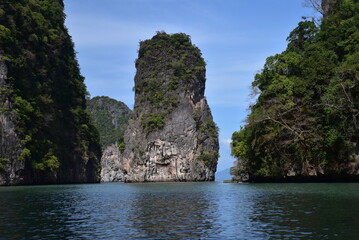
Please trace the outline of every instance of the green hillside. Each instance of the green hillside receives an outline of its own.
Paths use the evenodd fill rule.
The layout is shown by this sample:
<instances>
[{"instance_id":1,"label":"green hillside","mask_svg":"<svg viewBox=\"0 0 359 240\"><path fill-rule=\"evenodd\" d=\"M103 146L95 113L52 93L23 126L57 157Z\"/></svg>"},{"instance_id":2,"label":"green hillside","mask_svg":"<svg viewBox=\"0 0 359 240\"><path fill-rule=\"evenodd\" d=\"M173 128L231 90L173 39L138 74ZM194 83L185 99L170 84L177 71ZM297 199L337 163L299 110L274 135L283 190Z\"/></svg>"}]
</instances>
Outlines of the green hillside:
<instances>
[{"instance_id":1,"label":"green hillside","mask_svg":"<svg viewBox=\"0 0 359 240\"><path fill-rule=\"evenodd\" d=\"M318 27L313 21L302 21L289 35L287 48L284 52L268 58L261 72L256 75L252 85L253 91L259 93L257 101L251 108L245 126L233 134L232 153L238 160L231 172L238 178L251 181L270 180L286 180L304 177L321 177L329 179L353 179L359 168L359 34L359 1L347 0L341 1L327 1L331 4Z\"/></svg>"}]
</instances>

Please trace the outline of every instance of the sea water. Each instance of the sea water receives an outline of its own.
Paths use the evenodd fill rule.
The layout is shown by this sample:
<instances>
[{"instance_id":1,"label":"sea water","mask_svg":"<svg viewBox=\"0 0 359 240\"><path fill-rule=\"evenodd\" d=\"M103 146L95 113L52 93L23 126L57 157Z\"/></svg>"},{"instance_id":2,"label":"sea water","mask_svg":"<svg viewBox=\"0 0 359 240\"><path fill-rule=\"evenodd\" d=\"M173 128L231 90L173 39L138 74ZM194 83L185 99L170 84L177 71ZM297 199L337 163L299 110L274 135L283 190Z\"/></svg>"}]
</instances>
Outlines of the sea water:
<instances>
[{"instance_id":1,"label":"sea water","mask_svg":"<svg viewBox=\"0 0 359 240\"><path fill-rule=\"evenodd\" d=\"M196 239L359 239L359 183L353 183L243 184L226 184L217 182L197 183L151 183L135 184L113 183L72 185L0 187L0 239Z\"/></svg>"}]
</instances>

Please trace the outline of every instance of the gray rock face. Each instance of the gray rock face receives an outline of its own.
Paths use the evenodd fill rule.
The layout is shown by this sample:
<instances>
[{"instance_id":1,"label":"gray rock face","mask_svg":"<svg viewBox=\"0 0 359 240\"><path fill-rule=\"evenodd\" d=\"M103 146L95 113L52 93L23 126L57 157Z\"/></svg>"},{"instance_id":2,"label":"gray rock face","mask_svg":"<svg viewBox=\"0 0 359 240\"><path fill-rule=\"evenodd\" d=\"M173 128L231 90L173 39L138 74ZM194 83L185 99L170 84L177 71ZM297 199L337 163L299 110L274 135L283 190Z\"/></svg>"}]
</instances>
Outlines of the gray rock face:
<instances>
[{"instance_id":1,"label":"gray rock face","mask_svg":"<svg viewBox=\"0 0 359 240\"><path fill-rule=\"evenodd\" d=\"M110 181L121 178L126 182L193 181L213 181L217 165L219 148L217 128L213 120L210 109L204 96L205 82L205 64L198 49L192 45L188 36L184 34L169 35L165 33L158 33L154 38L140 43L139 57L136 62L137 72L135 78L135 108L124 135L125 149L122 153L118 152L118 160L110 160L117 165L112 167L111 174L103 175L103 180Z\"/></svg>"},{"instance_id":2,"label":"gray rock face","mask_svg":"<svg viewBox=\"0 0 359 240\"><path fill-rule=\"evenodd\" d=\"M133 146L131 149L127 149L124 155L122 171L127 172L124 179L128 182L157 181L206 181L213 180L217 162L217 155L213 153L219 151L213 138L207 138L206 134L200 133L196 127L196 123L193 117L194 112L199 110L208 116L200 116L206 119L211 117L209 112L205 112L208 106L204 98L194 105L188 97L184 97L181 102L182 107L175 110L170 118L162 129L151 133L146 136L137 120L131 120L125 136L126 145ZM201 158L201 154L206 154L209 162L205 163Z\"/></svg>"},{"instance_id":3,"label":"gray rock face","mask_svg":"<svg viewBox=\"0 0 359 240\"><path fill-rule=\"evenodd\" d=\"M12 111L12 103L8 94L9 88L6 83L7 75L7 68L5 64L2 60L2 56L0 53L0 122L0 185L15 185L20 183L23 179L23 171L25 167L24 161L19 159L21 151L21 145L18 137L15 131L15 126L16 118Z\"/></svg>"},{"instance_id":4,"label":"gray rock face","mask_svg":"<svg viewBox=\"0 0 359 240\"><path fill-rule=\"evenodd\" d=\"M116 142L113 145L107 146L103 152L101 160L101 181L104 182L120 182L124 181L124 175L122 171L120 171L120 164L121 166L120 157L121 153Z\"/></svg>"}]
</instances>

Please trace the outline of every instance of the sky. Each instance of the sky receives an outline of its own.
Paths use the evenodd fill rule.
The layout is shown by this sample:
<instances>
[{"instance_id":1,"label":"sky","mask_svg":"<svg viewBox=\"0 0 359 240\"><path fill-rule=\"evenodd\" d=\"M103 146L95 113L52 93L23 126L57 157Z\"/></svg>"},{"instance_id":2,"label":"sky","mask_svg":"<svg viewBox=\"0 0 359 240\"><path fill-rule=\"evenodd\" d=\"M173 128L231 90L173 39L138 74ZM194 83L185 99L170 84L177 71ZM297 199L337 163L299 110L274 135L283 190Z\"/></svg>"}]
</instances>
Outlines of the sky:
<instances>
[{"instance_id":1,"label":"sky","mask_svg":"<svg viewBox=\"0 0 359 240\"><path fill-rule=\"evenodd\" d=\"M81 71L88 91L92 97L99 96L107 96L123 102L133 109L134 103L134 94L132 90L136 71L134 62L137 57L139 42L153 37L157 31L164 31L168 33L185 33L191 36L192 43L199 48L206 63L206 89L205 94L215 121L219 127L220 157L217 170L221 171L232 166L235 159L230 156L230 141L232 133L240 129L245 123L249 105L255 102L255 98L251 97L251 85L255 75L263 68L266 58L285 50L287 44L286 39L290 32L296 27L302 16L311 16L315 14L312 9L303 7L304 0L65 0L66 25L74 42Z\"/></svg>"}]
</instances>

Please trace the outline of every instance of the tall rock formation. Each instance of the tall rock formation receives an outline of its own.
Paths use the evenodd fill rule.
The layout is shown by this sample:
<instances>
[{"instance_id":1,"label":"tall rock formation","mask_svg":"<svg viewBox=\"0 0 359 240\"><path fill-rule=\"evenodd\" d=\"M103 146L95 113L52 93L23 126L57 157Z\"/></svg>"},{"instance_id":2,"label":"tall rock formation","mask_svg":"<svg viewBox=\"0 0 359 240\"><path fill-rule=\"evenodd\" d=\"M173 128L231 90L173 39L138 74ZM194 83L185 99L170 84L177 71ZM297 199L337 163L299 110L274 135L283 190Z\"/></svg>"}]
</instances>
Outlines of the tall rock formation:
<instances>
[{"instance_id":1,"label":"tall rock formation","mask_svg":"<svg viewBox=\"0 0 359 240\"><path fill-rule=\"evenodd\" d=\"M210 181L214 179L218 158L218 129L213 120L210 109L204 96L205 86L205 63L198 48L192 45L189 35L183 34L176 34L170 35L159 31L153 38L140 43L139 55L136 64L137 72L135 78L135 106L124 137L125 148L118 160L118 164L115 173L115 179L127 182L164 181Z\"/></svg>"},{"instance_id":2,"label":"tall rock formation","mask_svg":"<svg viewBox=\"0 0 359 240\"><path fill-rule=\"evenodd\" d=\"M62 0L35 0L31 1L2 1L0 5L0 131L0 185L27 184L71 183L99 182L100 178L100 161L101 151L98 141L98 134L85 110L86 106L84 78L81 76L75 54L73 44L64 24L65 15L63 11L64 6Z\"/></svg>"}]
</instances>

